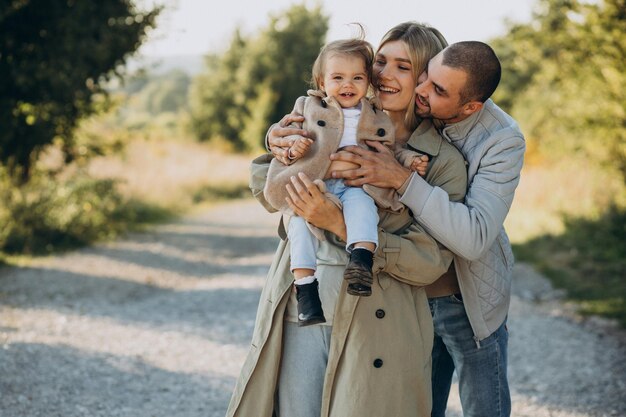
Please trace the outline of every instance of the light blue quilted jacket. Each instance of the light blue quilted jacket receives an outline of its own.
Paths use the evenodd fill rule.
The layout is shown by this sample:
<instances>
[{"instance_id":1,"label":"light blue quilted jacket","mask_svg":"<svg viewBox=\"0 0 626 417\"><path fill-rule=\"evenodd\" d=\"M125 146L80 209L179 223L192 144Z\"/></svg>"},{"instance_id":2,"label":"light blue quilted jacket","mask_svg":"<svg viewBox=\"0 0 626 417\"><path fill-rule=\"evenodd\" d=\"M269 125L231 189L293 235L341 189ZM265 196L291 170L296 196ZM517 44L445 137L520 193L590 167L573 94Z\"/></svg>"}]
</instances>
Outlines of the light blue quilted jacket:
<instances>
[{"instance_id":1,"label":"light blue quilted jacket","mask_svg":"<svg viewBox=\"0 0 626 417\"><path fill-rule=\"evenodd\" d=\"M516 188L519 182L525 148L524 138L516 122L489 99L481 110L463 121L445 126L441 134L460 150L468 163L468 190L464 204L450 202L446 193L440 188L431 186L418 175L414 175L400 200L412 210L415 218L429 233L452 251L455 255L454 261L465 306L477 343L491 334L502 324L508 314L513 256L509 240L503 226L504 221L510 209Z\"/></svg>"}]
</instances>

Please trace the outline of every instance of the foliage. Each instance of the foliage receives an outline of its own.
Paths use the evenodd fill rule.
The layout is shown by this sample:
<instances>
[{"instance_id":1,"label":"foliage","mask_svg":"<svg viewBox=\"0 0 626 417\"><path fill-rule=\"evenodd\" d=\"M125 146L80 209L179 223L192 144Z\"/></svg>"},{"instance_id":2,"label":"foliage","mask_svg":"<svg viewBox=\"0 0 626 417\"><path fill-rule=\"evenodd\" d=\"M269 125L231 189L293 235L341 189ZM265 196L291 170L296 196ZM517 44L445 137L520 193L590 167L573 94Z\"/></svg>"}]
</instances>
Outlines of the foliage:
<instances>
[{"instance_id":1,"label":"foliage","mask_svg":"<svg viewBox=\"0 0 626 417\"><path fill-rule=\"evenodd\" d=\"M131 74L125 76L121 83L117 87L114 91L120 90L124 92L126 95L131 96L135 94L140 92L151 80L151 74L149 70L145 67L141 67Z\"/></svg>"},{"instance_id":2,"label":"foliage","mask_svg":"<svg viewBox=\"0 0 626 417\"><path fill-rule=\"evenodd\" d=\"M146 111L152 115L156 115L167 112L177 112L186 108L188 101L188 91L191 80L189 76L184 72L179 70L173 70L165 74L150 78L142 89L137 92L136 99L138 105L137 109L141 111Z\"/></svg>"},{"instance_id":3,"label":"foliage","mask_svg":"<svg viewBox=\"0 0 626 417\"><path fill-rule=\"evenodd\" d=\"M624 201L626 193L626 74L623 70L626 47L626 0L601 0L594 2L579 0L539 0L531 23L511 25L508 34L491 42L503 64L502 81L493 99L517 119L527 139L526 163L545 170L566 162L571 168L570 178L550 181L548 177L534 180L537 187L552 198L552 206L544 206L547 196L520 214L527 218L532 211L549 212L559 207L564 212L562 233L555 235L546 234L514 247L518 258L535 263L557 286L567 289L570 297L583 303L584 312L601 314L617 318L626 327L626 286L622 278L626 275L626 211ZM592 177L603 178L602 184L592 183L585 180Z\"/></svg>"},{"instance_id":4,"label":"foliage","mask_svg":"<svg viewBox=\"0 0 626 417\"><path fill-rule=\"evenodd\" d=\"M237 29L228 48L223 54L208 55L206 61L206 71L194 79L190 90L191 127L196 137L202 140L212 140L218 138L232 142L237 150L250 150L260 147L268 126L290 112L297 97L306 93L312 65L323 43L328 27L328 17L322 13L320 6L310 9L303 5L295 5L280 15L271 17L269 26L255 36L246 37Z\"/></svg>"},{"instance_id":5,"label":"foliage","mask_svg":"<svg viewBox=\"0 0 626 417\"><path fill-rule=\"evenodd\" d=\"M193 80L190 91L191 129L199 139L206 140L216 137L227 138L236 144L237 148L243 148L243 143L240 138L238 132L241 125L242 110L245 98L241 92L241 84L237 78L244 78L238 74L239 61L246 55L247 42L237 30L234 36L229 49L221 57L216 55L209 55L206 60L207 72L198 76ZM243 72L243 62L241 66Z\"/></svg>"},{"instance_id":6,"label":"foliage","mask_svg":"<svg viewBox=\"0 0 626 417\"><path fill-rule=\"evenodd\" d=\"M4 226L0 230L0 252L11 254L42 254L78 246L98 240L114 237L140 223L159 221L168 217L169 213L157 207L150 206L134 200L127 199L120 194L115 181L94 179L80 173L62 182L36 171L29 182L19 187L14 187L4 169L0 174L0 223Z\"/></svg>"},{"instance_id":7,"label":"foliage","mask_svg":"<svg viewBox=\"0 0 626 417\"><path fill-rule=\"evenodd\" d=\"M110 96L106 98L99 96L91 101L96 114L90 117L77 121L76 126L72 134L72 144L73 148L72 163L84 168L92 158L100 156L109 155L122 152L129 137L128 132L119 128L119 124L112 116L123 100L117 96ZM51 146L44 147L35 167L50 170L51 174L58 173L66 168L67 158L58 162L56 167L52 167L43 163L51 152L56 152L62 155L63 147L67 144L62 140L56 137Z\"/></svg>"},{"instance_id":8,"label":"foliage","mask_svg":"<svg viewBox=\"0 0 626 417\"><path fill-rule=\"evenodd\" d=\"M74 156L72 133L78 120L94 112L93 97L104 93L103 84L114 77L121 75L126 58L140 46L148 30L153 27L159 8L146 12L139 12L130 0L75 1L11 0L0 6L0 110L0 162L4 163L12 176L20 175L22 182L28 180L32 166L42 148L54 140L61 141L68 161Z\"/></svg>"},{"instance_id":9,"label":"foliage","mask_svg":"<svg viewBox=\"0 0 626 417\"><path fill-rule=\"evenodd\" d=\"M611 207L596 219L565 217L566 231L558 236L546 235L515 246L515 253L520 260L533 262L540 270L548 275L558 286L566 289L570 297L583 303L583 313L599 314L618 319L622 325L626 327L626 263L626 209Z\"/></svg>"},{"instance_id":10,"label":"foliage","mask_svg":"<svg viewBox=\"0 0 626 417\"><path fill-rule=\"evenodd\" d=\"M626 52L626 0L603 0L591 3L580 0L541 0L531 23L512 26L507 35L492 42L503 64L502 82L494 99L514 115L523 128L529 144L530 158L549 159L567 157L582 157L588 164L613 169L626 181L626 74L623 69Z\"/></svg>"},{"instance_id":11,"label":"foliage","mask_svg":"<svg viewBox=\"0 0 626 417\"><path fill-rule=\"evenodd\" d=\"M209 185L202 187L195 191L193 195L193 202L196 204L207 202L214 202L226 200L239 199L251 197L250 187L246 184L242 184L232 183L234 184Z\"/></svg>"},{"instance_id":12,"label":"foliage","mask_svg":"<svg viewBox=\"0 0 626 417\"><path fill-rule=\"evenodd\" d=\"M153 73L142 69L125 78L123 83L110 89L108 97L111 105L96 117L101 121L105 121L107 127L118 131L118 136L125 133L136 132L143 133L145 137L152 136L155 131L161 132L163 137L178 137L186 133L188 122L188 92L191 81L191 77L183 71L176 69L163 73ZM76 137L80 135L82 129L78 129L74 132Z\"/></svg>"}]
</instances>

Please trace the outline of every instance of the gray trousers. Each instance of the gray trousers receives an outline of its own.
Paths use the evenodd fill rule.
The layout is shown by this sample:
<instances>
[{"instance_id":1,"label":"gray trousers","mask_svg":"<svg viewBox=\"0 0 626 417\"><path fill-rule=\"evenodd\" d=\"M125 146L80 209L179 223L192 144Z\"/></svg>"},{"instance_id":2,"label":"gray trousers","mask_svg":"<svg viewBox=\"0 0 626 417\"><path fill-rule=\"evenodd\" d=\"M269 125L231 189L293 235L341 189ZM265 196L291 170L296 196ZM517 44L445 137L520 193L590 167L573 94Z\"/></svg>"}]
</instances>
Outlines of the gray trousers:
<instances>
[{"instance_id":1,"label":"gray trousers","mask_svg":"<svg viewBox=\"0 0 626 417\"><path fill-rule=\"evenodd\" d=\"M278 416L283 417L319 417L321 413L321 402L323 386L328 357L332 327L325 325L317 325L302 327L292 322L284 322L283 349L278 386Z\"/></svg>"}]
</instances>

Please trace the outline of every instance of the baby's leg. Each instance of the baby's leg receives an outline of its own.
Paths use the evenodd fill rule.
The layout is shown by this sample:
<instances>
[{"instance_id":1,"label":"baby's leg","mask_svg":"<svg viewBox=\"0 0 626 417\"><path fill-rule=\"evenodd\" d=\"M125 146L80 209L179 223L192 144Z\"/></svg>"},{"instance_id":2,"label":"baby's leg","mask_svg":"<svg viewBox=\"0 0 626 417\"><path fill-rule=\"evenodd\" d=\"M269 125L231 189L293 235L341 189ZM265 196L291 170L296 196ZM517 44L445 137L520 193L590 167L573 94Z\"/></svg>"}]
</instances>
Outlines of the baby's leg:
<instances>
[{"instance_id":1,"label":"baby's leg","mask_svg":"<svg viewBox=\"0 0 626 417\"><path fill-rule=\"evenodd\" d=\"M347 249L350 253L350 259L343 276L348 282L348 293L353 295L366 296L371 295L371 286L373 282L372 268L373 264L373 256L378 244L378 212L374 201L362 188L348 187L342 194L343 211L347 232Z\"/></svg>"},{"instance_id":2,"label":"baby's leg","mask_svg":"<svg viewBox=\"0 0 626 417\"><path fill-rule=\"evenodd\" d=\"M288 236L290 243L291 265L291 269L296 280L313 276L316 269L316 254L319 246L319 242L311 233L308 228L304 219L300 217L295 216L290 219L288 227Z\"/></svg>"},{"instance_id":3,"label":"baby's leg","mask_svg":"<svg viewBox=\"0 0 626 417\"><path fill-rule=\"evenodd\" d=\"M316 256L319 243L309 230L304 219L297 217L291 217L288 228L288 236L290 243L291 265L291 269L294 274L295 282L296 296L298 304L298 322L299 326L306 326L314 324L322 323L326 321L324 316L318 289L319 284L315 276L316 266Z\"/></svg>"},{"instance_id":4,"label":"baby's leg","mask_svg":"<svg viewBox=\"0 0 626 417\"><path fill-rule=\"evenodd\" d=\"M354 187L348 187L340 198L343 205L344 220L346 224L347 238L347 246L346 248L349 252L358 247L364 248L374 253L378 244L378 211L374 200L362 188Z\"/></svg>"}]
</instances>

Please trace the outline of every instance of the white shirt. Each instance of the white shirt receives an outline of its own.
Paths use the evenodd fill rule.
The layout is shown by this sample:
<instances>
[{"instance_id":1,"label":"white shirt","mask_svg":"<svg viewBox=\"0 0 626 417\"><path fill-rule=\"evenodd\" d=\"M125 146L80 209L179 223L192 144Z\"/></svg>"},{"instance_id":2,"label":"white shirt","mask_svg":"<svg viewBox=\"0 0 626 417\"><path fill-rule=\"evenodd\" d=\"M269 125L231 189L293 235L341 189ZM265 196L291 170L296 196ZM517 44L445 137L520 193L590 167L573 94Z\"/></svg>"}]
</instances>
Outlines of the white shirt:
<instances>
[{"instance_id":1,"label":"white shirt","mask_svg":"<svg viewBox=\"0 0 626 417\"><path fill-rule=\"evenodd\" d=\"M361 113L360 103L358 107L344 108L342 109L344 118L344 128L342 137L339 146L339 148L352 145L357 145L357 129L359 120Z\"/></svg>"}]
</instances>

